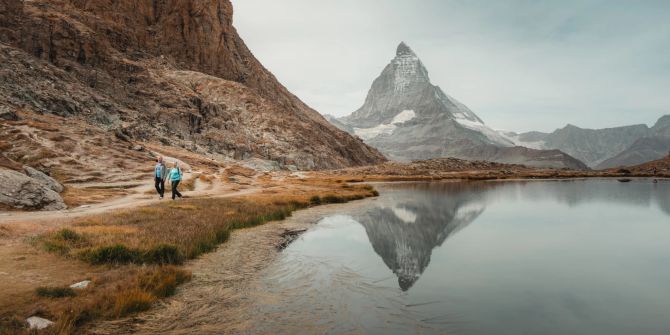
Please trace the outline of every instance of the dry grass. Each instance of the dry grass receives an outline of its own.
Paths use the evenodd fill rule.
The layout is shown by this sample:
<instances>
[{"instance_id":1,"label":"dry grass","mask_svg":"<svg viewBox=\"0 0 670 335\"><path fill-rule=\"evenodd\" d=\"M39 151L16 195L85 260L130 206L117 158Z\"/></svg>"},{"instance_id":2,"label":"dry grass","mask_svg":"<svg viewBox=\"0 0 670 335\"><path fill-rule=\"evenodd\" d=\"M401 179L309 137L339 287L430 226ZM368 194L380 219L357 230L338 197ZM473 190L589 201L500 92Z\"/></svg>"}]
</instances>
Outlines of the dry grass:
<instances>
[{"instance_id":1,"label":"dry grass","mask_svg":"<svg viewBox=\"0 0 670 335\"><path fill-rule=\"evenodd\" d=\"M66 187L65 191L61 195L65 203L70 207L77 207L82 205L98 203L120 197L127 194L129 191L119 188L86 188Z\"/></svg>"},{"instance_id":2,"label":"dry grass","mask_svg":"<svg viewBox=\"0 0 670 335\"><path fill-rule=\"evenodd\" d=\"M87 289L79 290L72 290L68 288L39 288L30 306L23 306L15 310L5 312L0 314L0 334L35 334L24 328L23 315L29 314L36 315L55 321L55 325L44 330L39 334L78 334L82 332L82 327L94 320L107 320L135 314L147 310L159 299L171 296L176 292L177 286L191 280L191 273L172 266L135 267L131 266L109 270L103 277L91 278L92 282Z\"/></svg>"},{"instance_id":3,"label":"dry grass","mask_svg":"<svg viewBox=\"0 0 670 335\"><path fill-rule=\"evenodd\" d=\"M248 168L238 165L231 165L225 169L226 176L241 176L249 178L251 178L257 174L257 171L250 168Z\"/></svg>"},{"instance_id":4,"label":"dry grass","mask_svg":"<svg viewBox=\"0 0 670 335\"><path fill-rule=\"evenodd\" d=\"M101 215L80 220L74 223L72 228L58 231L42 237L42 244L49 251L86 261L93 264L180 264L185 260L194 258L213 249L228 238L230 230L258 225L270 221L281 220L290 215L294 210L323 203L340 203L376 195L374 189L365 185L356 185L346 188L340 188L324 194L298 194L289 196L283 195L270 195L222 199L194 199L177 202L169 202L126 211L111 215Z\"/></svg>"},{"instance_id":5,"label":"dry grass","mask_svg":"<svg viewBox=\"0 0 670 335\"><path fill-rule=\"evenodd\" d=\"M60 156L58 153L46 148L41 148L37 150L26 155L22 158L22 162L28 165L33 166L37 166L45 161L45 160L58 157Z\"/></svg>"},{"instance_id":6,"label":"dry grass","mask_svg":"<svg viewBox=\"0 0 670 335\"><path fill-rule=\"evenodd\" d=\"M180 182L178 187L180 190L193 191L195 190L195 183L196 181L199 177L199 175L194 175L187 179L184 179ZM172 186L171 182L167 181L166 182L166 193L171 192L172 188Z\"/></svg>"},{"instance_id":7,"label":"dry grass","mask_svg":"<svg viewBox=\"0 0 670 335\"><path fill-rule=\"evenodd\" d=\"M28 122L27 120L27 125L31 127L49 132L58 132L59 128L50 124L46 122L39 121L33 120L29 120Z\"/></svg>"}]
</instances>

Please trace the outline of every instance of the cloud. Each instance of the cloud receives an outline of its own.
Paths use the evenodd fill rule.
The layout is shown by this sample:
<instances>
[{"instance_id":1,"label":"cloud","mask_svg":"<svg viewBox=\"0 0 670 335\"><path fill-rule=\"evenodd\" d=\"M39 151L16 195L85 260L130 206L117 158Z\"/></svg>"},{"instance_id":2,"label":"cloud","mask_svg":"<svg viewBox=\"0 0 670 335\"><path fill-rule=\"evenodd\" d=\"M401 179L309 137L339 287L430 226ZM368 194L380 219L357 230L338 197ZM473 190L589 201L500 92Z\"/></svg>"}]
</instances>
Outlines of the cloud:
<instances>
[{"instance_id":1,"label":"cloud","mask_svg":"<svg viewBox=\"0 0 670 335\"><path fill-rule=\"evenodd\" d=\"M281 0L233 0L235 8L235 25L253 52L287 87L320 112L343 116L360 107L372 82L394 55L396 45L402 40L406 40L423 60L434 83L470 107L487 123L496 128L515 130L551 130L569 123L592 128L641 123L652 123L661 115L670 113L670 34L670 24L665 15L670 11L670 2L609 0L532 1L528 0L505 1L371 0Z\"/></svg>"}]
</instances>

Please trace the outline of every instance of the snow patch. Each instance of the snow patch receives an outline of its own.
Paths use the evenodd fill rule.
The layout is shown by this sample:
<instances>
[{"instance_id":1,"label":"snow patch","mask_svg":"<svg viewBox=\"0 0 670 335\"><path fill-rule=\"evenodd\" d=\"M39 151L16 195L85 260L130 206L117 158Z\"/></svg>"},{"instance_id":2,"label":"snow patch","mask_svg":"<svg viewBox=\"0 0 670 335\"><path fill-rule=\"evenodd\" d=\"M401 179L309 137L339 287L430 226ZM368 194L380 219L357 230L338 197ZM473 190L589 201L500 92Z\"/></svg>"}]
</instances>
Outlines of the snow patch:
<instances>
[{"instance_id":1,"label":"snow patch","mask_svg":"<svg viewBox=\"0 0 670 335\"><path fill-rule=\"evenodd\" d=\"M371 139L383 134L389 135L400 125L406 122L411 120L416 117L416 113L412 110L404 110L398 114L392 119L390 123L386 124L381 124L377 126L369 128L354 128L354 133L361 138L365 140Z\"/></svg>"},{"instance_id":2,"label":"snow patch","mask_svg":"<svg viewBox=\"0 0 670 335\"><path fill-rule=\"evenodd\" d=\"M481 133L493 142L501 145L505 145L509 146L515 144L508 137L478 121L473 121L469 119L459 118L455 118L455 121L464 127Z\"/></svg>"},{"instance_id":3,"label":"snow patch","mask_svg":"<svg viewBox=\"0 0 670 335\"><path fill-rule=\"evenodd\" d=\"M382 124L375 127L369 128L354 128L354 133L358 136L364 140L371 139L383 134L390 134L398 127L393 124Z\"/></svg>"},{"instance_id":4,"label":"snow patch","mask_svg":"<svg viewBox=\"0 0 670 335\"><path fill-rule=\"evenodd\" d=\"M517 146L521 146L533 149L536 149L541 150L546 148L546 144L545 141L524 141L520 140L520 135L516 134L512 135L510 134L506 134L503 132L501 132L501 135L503 135Z\"/></svg>"},{"instance_id":5,"label":"snow patch","mask_svg":"<svg viewBox=\"0 0 670 335\"><path fill-rule=\"evenodd\" d=\"M409 121L416 117L414 110L404 110L395 116L391 122L391 124L401 124L405 122Z\"/></svg>"},{"instance_id":6,"label":"snow patch","mask_svg":"<svg viewBox=\"0 0 670 335\"><path fill-rule=\"evenodd\" d=\"M466 222L470 222L483 213L486 207L484 203L468 203L458 209L454 217L454 221Z\"/></svg>"},{"instance_id":7,"label":"snow patch","mask_svg":"<svg viewBox=\"0 0 670 335\"><path fill-rule=\"evenodd\" d=\"M392 207L391 209L396 216L397 217L401 220L406 223L413 223L415 222L417 218L417 214L410 210L400 207Z\"/></svg>"}]
</instances>

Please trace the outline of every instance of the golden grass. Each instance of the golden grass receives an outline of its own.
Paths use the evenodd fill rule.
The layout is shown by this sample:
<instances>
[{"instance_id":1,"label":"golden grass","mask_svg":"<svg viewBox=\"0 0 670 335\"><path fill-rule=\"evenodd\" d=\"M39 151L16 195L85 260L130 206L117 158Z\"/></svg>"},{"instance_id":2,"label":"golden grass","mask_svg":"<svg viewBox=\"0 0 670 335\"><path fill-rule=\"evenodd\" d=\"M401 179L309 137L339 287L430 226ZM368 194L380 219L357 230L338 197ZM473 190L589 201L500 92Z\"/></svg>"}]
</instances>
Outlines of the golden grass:
<instances>
[{"instance_id":1,"label":"golden grass","mask_svg":"<svg viewBox=\"0 0 670 335\"><path fill-rule=\"evenodd\" d=\"M255 170L238 165L231 165L226 168L225 172L227 176L236 176L234 175L250 178L256 175L256 170Z\"/></svg>"},{"instance_id":2,"label":"golden grass","mask_svg":"<svg viewBox=\"0 0 670 335\"><path fill-rule=\"evenodd\" d=\"M340 203L376 195L375 190L366 185L353 185L346 188L329 189L328 193L317 194L313 191L292 192L290 196L279 194L221 199L192 199L179 202L168 202L120 212L110 215L100 215L79 220L65 234L71 238L63 238L63 230L42 237L43 244L48 250L97 264L105 263L122 264L126 263L177 264L211 250L227 239L231 229L249 227L275 220L281 220L290 215L293 210L323 203ZM314 201L313 197L318 197L320 201Z\"/></svg>"},{"instance_id":3,"label":"golden grass","mask_svg":"<svg viewBox=\"0 0 670 335\"><path fill-rule=\"evenodd\" d=\"M22 321L25 316L37 314L55 321L55 325L45 330L45 334L77 334L89 323L96 320L107 320L131 315L149 309L157 300L173 295L180 284L190 280L191 274L176 265L216 248L218 244L225 242L233 229L241 229L285 218L294 210L326 203L339 203L376 195L376 191L368 185L348 185L327 180L318 180L309 185L290 184L280 188L281 192L272 195L260 194L230 198L191 199L177 202L167 202L120 212L77 219L66 228L45 234L37 239L37 243L48 251L93 264L103 265L106 269L92 280L91 286L84 290L76 290L74 295L58 286L41 289L39 297L36 292L31 303L8 311L0 311L0 333L27 334Z\"/></svg>"},{"instance_id":4,"label":"golden grass","mask_svg":"<svg viewBox=\"0 0 670 335\"><path fill-rule=\"evenodd\" d=\"M120 188L86 188L66 187L65 191L61 195L65 203L70 207L77 207L82 205L98 203L125 195L129 192Z\"/></svg>"},{"instance_id":5,"label":"golden grass","mask_svg":"<svg viewBox=\"0 0 670 335\"><path fill-rule=\"evenodd\" d=\"M30 314L36 314L56 322L55 325L38 333L41 334L79 334L82 327L93 320L108 320L131 315L147 310L159 299L171 296L176 292L177 286L191 280L191 273L173 266L153 266L145 267L128 266L120 268L112 269L101 276L96 278L90 278L92 282L85 290L69 290L58 288L43 288L36 291L33 301L27 306L22 306L11 311L0 312L0 334L35 334L24 328L23 315Z\"/></svg>"},{"instance_id":6,"label":"golden grass","mask_svg":"<svg viewBox=\"0 0 670 335\"><path fill-rule=\"evenodd\" d=\"M150 309L152 304L156 301L156 297L148 292L135 288L120 292L116 298L114 309L114 313L117 317L121 317L140 312Z\"/></svg>"}]
</instances>

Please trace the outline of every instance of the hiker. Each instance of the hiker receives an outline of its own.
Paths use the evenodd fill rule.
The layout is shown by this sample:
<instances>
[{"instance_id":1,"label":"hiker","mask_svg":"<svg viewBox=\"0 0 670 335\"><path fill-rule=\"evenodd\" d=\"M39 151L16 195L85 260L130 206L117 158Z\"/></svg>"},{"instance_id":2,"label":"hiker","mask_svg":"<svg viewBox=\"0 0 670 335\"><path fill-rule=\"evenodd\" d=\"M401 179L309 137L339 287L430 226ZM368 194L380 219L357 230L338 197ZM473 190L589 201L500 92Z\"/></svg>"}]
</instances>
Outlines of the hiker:
<instances>
[{"instance_id":1,"label":"hiker","mask_svg":"<svg viewBox=\"0 0 670 335\"><path fill-rule=\"evenodd\" d=\"M159 199L163 199L165 190L165 181L167 177L167 168L163 161L163 157L159 156L157 159L157 163L155 167L154 175L155 179L155 188L159 195Z\"/></svg>"},{"instance_id":2,"label":"hiker","mask_svg":"<svg viewBox=\"0 0 670 335\"><path fill-rule=\"evenodd\" d=\"M182 179L182 173L180 168L179 167L177 162L175 162L172 169L170 170L169 175L172 191L172 200L175 200L175 196L182 197L181 193L177 190L179 183Z\"/></svg>"}]
</instances>

